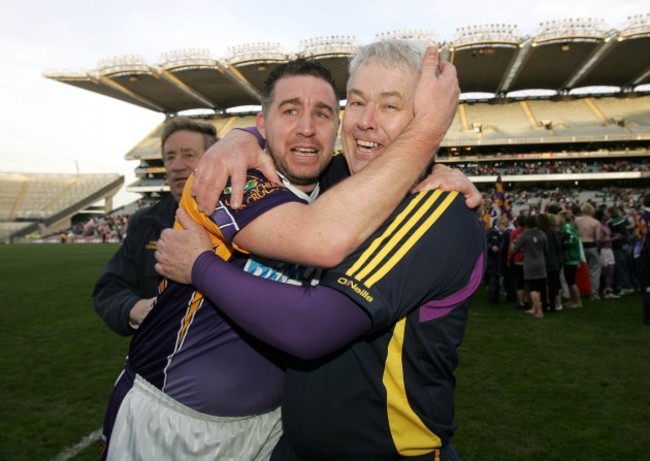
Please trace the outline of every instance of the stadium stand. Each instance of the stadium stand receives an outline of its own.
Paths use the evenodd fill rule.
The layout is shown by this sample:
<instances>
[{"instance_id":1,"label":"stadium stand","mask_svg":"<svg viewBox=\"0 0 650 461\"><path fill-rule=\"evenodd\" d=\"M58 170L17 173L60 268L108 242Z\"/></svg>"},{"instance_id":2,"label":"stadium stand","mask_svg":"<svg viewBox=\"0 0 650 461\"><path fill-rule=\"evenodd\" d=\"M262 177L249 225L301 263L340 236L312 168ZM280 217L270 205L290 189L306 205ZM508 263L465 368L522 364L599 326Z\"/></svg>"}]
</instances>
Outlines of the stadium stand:
<instances>
[{"instance_id":1,"label":"stadium stand","mask_svg":"<svg viewBox=\"0 0 650 461\"><path fill-rule=\"evenodd\" d=\"M617 116L607 114L608 104L602 103L617 98L612 96L598 100L607 119L595 116L584 99L567 101L515 101L497 104L482 102L465 103L461 104L453 123L444 140L439 156L439 162L464 164L463 157L471 156L473 162L491 162L496 154L501 162L521 160L522 155L531 156L532 161L539 157L578 162L586 156L605 160L649 155L650 125L643 117L635 118L635 131L620 126L612 120ZM139 179L128 187L129 191L147 195L164 191L164 171L160 157L159 127L125 155L127 160L140 160L136 173ZM213 123L222 135L232 128L254 125L255 116L251 114L239 115L223 115L215 114L203 120ZM650 112L650 96L633 97L634 104L622 106L630 110L616 113L627 120L635 113ZM630 172L629 179L636 177L647 181L649 177L636 170ZM544 125L545 118L553 113L557 121L548 126ZM474 178L477 182L493 182L494 177ZM565 180L577 180L567 176ZM516 183L521 179L512 178Z\"/></svg>"},{"instance_id":2,"label":"stadium stand","mask_svg":"<svg viewBox=\"0 0 650 461\"><path fill-rule=\"evenodd\" d=\"M438 161L464 168L480 188L493 189L498 173L512 187L575 187L598 190L615 181L621 187L650 188L650 172L642 159L650 154L650 38L650 13L631 16L618 28L609 27L604 20L587 18L565 19L542 23L533 35L523 35L516 25L500 24L476 25L458 28L454 37L446 42L427 30L406 30L378 33L374 39L407 38L438 44L444 57L456 65L462 92L458 112L440 150ZM102 59L96 69L85 71L45 71L45 77L172 116L179 114L196 116L215 125L221 135L234 128L253 125L265 76L278 64L297 57L317 60L331 70L338 84L340 97L344 99L348 60L360 43L354 36L330 36L302 40L296 50L286 51L280 43L266 42L230 46L226 57L215 57L209 50L197 48L165 52L155 64L136 54ZM128 160L139 160L135 182L126 186L128 191L142 194L148 200L166 192L160 149L161 123L124 156ZM11 209L23 192L15 185L7 193L11 198L2 197L2 220L9 220ZM39 208L23 212L38 220Z\"/></svg>"},{"instance_id":3,"label":"stadium stand","mask_svg":"<svg viewBox=\"0 0 650 461\"><path fill-rule=\"evenodd\" d=\"M124 184L124 177L118 174L40 174L18 173L0 173L0 236L0 242L23 236L28 233L48 234L70 227L73 218L84 210L89 213L93 212L92 205L104 200L104 206L93 211L102 214L112 210L112 198Z\"/></svg>"}]
</instances>

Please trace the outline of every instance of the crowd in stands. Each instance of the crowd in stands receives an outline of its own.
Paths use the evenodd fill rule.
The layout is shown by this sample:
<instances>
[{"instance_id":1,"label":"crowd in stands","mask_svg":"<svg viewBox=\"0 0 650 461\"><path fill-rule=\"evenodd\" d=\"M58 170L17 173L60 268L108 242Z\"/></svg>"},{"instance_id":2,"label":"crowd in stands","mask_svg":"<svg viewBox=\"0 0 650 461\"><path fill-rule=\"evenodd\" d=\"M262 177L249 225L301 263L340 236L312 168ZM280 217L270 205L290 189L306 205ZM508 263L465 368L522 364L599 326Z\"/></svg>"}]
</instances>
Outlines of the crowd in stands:
<instances>
[{"instance_id":1,"label":"crowd in stands","mask_svg":"<svg viewBox=\"0 0 650 461\"><path fill-rule=\"evenodd\" d=\"M101 216L94 216L84 222L79 222L75 224L68 229L64 230L59 233L59 242L64 243L84 242L121 243L126 235L127 225L132 213L128 211L114 212ZM151 202L143 201L139 201L135 209L140 209L148 206Z\"/></svg>"},{"instance_id":2,"label":"crowd in stands","mask_svg":"<svg viewBox=\"0 0 650 461\"><path fill-rule=\"evenodd\" d=\"M601 159L587 161L573 160L543 160L500 162L488 162L459 164L453 165L460 168L468 176L526 175L537 174L561 174L594 173L626 172L635 171L650 171L650 159L639 158L633 161L626 159L611 161L605 161Z\"/></svg>"},{"instance_id":3,"label":"crowd in stands","mask_svg":"<svg viewBox=\"0 0 650 461\"><path fill-rule=\"evenodd\" d=\"M126 231L127 223L131 214L119 214L117 215L108 215L100 217L93 217L83 223L78 223L66 230L60 232L59 236L61 243L71 243L81 241L86 241L95 242L100 241L104 243L113 242L122 242Z\"/></svg>"},{"instance_id":4,"label":"crowd in stands","mask_svg":"<svg viewBox=\"0 0 650 461\"><path fill-rule=\"evenodd\" d=\"M537 187L528 185L524 187L515 186L506 193L506 200L514 216L518 215L520 211L525 209L535 213L541 213L554 204L563 209L589 201L597 207L622 206L629 208L638 208L645 189L611 186L596 190L580 187L559 187L555 188ZM484 197L483 210L494 210L492 192L485 192ZM492 220L495 214L492 213Z\"/></svg>"}]
</instances>

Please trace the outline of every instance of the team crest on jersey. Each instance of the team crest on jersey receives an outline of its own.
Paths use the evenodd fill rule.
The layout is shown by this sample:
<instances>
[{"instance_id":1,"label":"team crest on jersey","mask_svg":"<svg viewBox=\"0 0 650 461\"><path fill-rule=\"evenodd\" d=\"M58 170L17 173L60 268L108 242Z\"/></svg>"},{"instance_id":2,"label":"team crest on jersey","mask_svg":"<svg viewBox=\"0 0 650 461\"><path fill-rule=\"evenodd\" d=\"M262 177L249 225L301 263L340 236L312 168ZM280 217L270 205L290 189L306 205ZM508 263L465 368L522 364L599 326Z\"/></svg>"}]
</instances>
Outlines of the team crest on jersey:
<instances>
[{"instance_id":1,"label":"team crest on jersey","mask_svg":"<svg viewBox=\"0 0 650 461\"><path fill-rule=\"evenodd\" d=\"M238 211L239 211L247 207L247 205L251 204L266 197L274 192L284 189L284 187L270 181L266 181L256 178L248 180L245 187L243 201ZM225 198L223 201L227 207L231 207L230 198ZM224 194L232 194L232 188L230 187L224 190Z\"/></svg>"},{"instance_id":2,"label":"team crest on jersey","mask_svg":"<svg viewBox=\"0 0 650 461\"><path fill-rule=\"evenodd\" d=\"M256 179L251 179L249 180L248 180L244 187L244 192L245 194L256 188L258 184L258 180ZM223 194L226 195L231 195L232 193L232 188L233 187L229 186L224 189Z\"/></svg>"}]
</instances>

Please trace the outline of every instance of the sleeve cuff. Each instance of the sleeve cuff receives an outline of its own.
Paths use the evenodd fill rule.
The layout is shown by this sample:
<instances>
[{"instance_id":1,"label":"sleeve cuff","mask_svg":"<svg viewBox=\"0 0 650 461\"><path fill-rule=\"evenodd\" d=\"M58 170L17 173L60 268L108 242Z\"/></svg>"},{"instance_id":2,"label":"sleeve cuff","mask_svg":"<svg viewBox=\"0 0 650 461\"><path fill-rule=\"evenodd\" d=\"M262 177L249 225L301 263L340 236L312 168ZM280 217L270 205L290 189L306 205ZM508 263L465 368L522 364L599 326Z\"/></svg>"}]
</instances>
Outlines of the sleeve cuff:
<instances>
[{"instance_id":1,"label":"sleeve cuff","mask_svg":"<svg viewBox=\"0 0 650 461\"><path fill-rule=\"evenodd\" d=\"M264 149L266 145L266 141L262 136L258 129L254 126L250 126L252 127L240 128L235 128L249 133L255 136L258 142L259 148Z\"/></svg>"}]
</instances>

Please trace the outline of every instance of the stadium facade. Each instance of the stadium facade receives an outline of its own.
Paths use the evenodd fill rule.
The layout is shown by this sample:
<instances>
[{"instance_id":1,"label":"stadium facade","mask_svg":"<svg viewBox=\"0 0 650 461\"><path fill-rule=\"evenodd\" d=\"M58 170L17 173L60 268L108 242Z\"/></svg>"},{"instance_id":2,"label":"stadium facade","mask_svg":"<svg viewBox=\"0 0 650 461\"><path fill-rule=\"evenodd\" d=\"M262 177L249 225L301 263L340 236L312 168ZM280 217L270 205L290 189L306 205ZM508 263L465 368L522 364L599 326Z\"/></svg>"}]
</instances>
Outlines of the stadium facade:
<instances>
[{"instance_id":1,"label":"stadium facade","mask_svg":"<svg viewBox=\"0 0 650 461\"><path fill-rule=\"evenodd\" d=\"M397 31L377 34L375 40L398 37L438 44L444 57L456 66L462 91L461 104L439 152L438 161L459 167L478 184L492 189L499 174L509 187L584 187L600 189L613 183L624 187L645 188L650 183L650 13L631 17L618 28L609 28L602 19L566 19L542 23L534 35L522 35L516 25L494 24L459 28L451 40L440 40L433 32L421 30ZM181 113L198 117L215 125L221 135L233 128L253 125L260 102L261 88L266 75L281 63L297 57L317 60L331 70L337 82L340 98L344 100L349 59L360 44L353 36L331 36L303 40L295 51L287 51L278 43L257 43L232 46L225 57L215 57L208 49L187 49L164 53L157 63L149 63L140 55L117 56L100 61L96 69L84 71L45 71L45 77L171 116ZM166 191L160 148L161 124L125 155L126 160L139 160L136 182L127 186L128 191L154 197Z\"/></svg>"}]
</instances>

